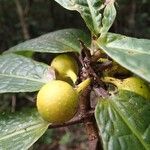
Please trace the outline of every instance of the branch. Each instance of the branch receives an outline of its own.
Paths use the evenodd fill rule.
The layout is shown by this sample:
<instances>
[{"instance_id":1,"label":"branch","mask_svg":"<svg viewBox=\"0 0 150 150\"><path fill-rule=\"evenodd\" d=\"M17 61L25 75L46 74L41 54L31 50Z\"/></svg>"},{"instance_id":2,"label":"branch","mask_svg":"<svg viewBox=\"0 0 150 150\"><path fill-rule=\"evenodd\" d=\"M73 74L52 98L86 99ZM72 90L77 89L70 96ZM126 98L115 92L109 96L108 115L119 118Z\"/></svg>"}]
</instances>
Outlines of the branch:
<instances>
[{"instance_id":1,"label":"branch","mask_svg":"<svg viewBox=\"0 0 150 150\"><path fill-rule=\"evenodd\" d=\"M94 117L90 117L92 118L88 118L84 119L84 123L85 127L89 142L89 149L92 150L101 149L100 146L101 145L100 142L100 138L99 136L97 127L96 122ZM80 100L80 111L83 116L90 110L91 110L90 101L90 95L91 87L88 87L83 93L82 95L81 93Z\"/></svg>"},{"instance_id":2,"label":"branch","mask_svg":"<svg viewBox=\"0 0 150 150\"><path fill-rule=\"evenodd\" d=\"M25 40L30 39L29 31L28 30L28 26L26 22L23 9L19 0L15 0L16 5L18 14L20 21L22 29L24 39L27 39Z\"/></svg>"},{"instance_id":3,"label":"branch","mask_svg":"<svg viewBox=\"0 0 150 150\"><path fill-rule=\"evenodd\" d=\"M87 48L83 41L79 40L81 47L82 45L82 50L80 56L79 55L79 60L82 66L81 72L80 75L80 79L83 80L84 80L89 77L93 77L95 83L99 84L101 87L105 87L105 85L98 75L97 74L94 69L94 66L97 65L97 61L95 64L92 64L92 55L90 53L90 49ZM108 67L109 67L110 64L104 64L106 65L102 65L101 68L102 69Z\"/></svg>"},{"instance_id":4,"label":"branch","mask_svg":"<svg viewBox=\"0 0 150 150\"><path fill-rule=\"evenodd\" d=\"M88 78L91 77L95 80L94 81L98 82L99 85L104 86L102 81L100 80L95 71L91 65L91 56L90 51L84 44L80 39L80 43L82 47L82 50L79 59L80 63L81 61L82 68L80 74L80 80L83 81ZM85 127L89 142L89 149L92 150L101 149L101 145L100 140L98 129L96 123L96 121L94 117L90 117L92 118L88 118L84 119L84 123ZM85 89L86 90L82 92L80 96L79 106L80 108L80 112L82 116L85 116L87 112L91 110L90 94L91 92L92 86L90 85Z\"/></svg>"},{"instance_id":5,"label":"branch","mask_svg":"<svg viewBox=\"0 0 150 150\"><path fill-rule=\"evenodd\" d=\"M53 124L49 125L49 128L57 128L64 127L76 124L83 123L85 119L90 118L94 116L94 111L88 111L90 112L86 113L87 114L83 116L81 115L78 116L73 118L71 121L65 123L59 124Z\"/></svg>"},{"instance_id":6,"label":"branch","mask_svg":"<svg viewBox=\"0 0 150 150\"><path fill-rule=\"evenodd\" d=\"M12 97L12 103L11 112L15 112L16 106L16 96L14 94Z\"/></svg>"},{"instance_id":7,"label":"branch","mask_svg":"<svg viewBox=\"0 0 150 150\"><path fill-rule=\"evenodd\" d=\"M26 6L24 10L24 16L28 16L31 8L31 6L33 2L33 0L27 0L27 2Z\"/></svg>"}]
</instances>

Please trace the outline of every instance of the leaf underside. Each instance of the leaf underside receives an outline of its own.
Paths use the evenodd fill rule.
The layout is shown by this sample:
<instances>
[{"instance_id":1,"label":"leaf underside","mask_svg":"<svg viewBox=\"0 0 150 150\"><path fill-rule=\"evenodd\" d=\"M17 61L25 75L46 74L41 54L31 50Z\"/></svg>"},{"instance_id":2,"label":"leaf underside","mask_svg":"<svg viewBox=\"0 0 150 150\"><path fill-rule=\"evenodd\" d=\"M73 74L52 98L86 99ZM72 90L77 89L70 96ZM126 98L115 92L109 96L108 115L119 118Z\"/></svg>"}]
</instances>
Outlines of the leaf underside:
<instances>
[{"instance_id":1,"label":"leaf underside","mask_svg":"<svg viewBox=\"0 0 150 150\"><path fill-rule=\"evenodd\" d=\"M0 58L0 93L13 92L31 92L39 90L46 82L55 78L55 75L54 70L50 69L50 68L48 65L34 61L31 59L21 56L14 54L9 54L5 55L1 55Z\"/></svg>"},{"instance_id":2,"label":"leaf underside","mask_svg":"<svg viewBox=\"0 0 150 150\"><path fill-rule=\"evenodd\" d=\"M4 53L17 52L21 52L28 51L46 53L57 53L74 52L80 52L81 49L79 40L82 40L86 45L90 45L90 36L89 34L78 29L63 29L61 30L55 31L41 36L34 39L29 40L19 44L9 49Z\"/></svg>"}]
</instances>

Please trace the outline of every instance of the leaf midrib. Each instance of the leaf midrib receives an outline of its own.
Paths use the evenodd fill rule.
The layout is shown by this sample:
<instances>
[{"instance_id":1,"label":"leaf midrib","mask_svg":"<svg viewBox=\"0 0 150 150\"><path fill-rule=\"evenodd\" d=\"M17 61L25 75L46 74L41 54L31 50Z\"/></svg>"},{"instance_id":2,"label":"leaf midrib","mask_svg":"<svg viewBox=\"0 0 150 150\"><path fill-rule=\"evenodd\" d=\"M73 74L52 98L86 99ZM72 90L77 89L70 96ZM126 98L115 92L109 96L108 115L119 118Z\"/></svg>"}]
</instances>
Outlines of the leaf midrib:
<instances>
[{"instance_id":1,"label":"leaf midrib","mask_svg":"<svg viewBox=\"0 0 150 150\"><path fill-rule=\"evenodd\" d=\"M93 10L90 4L89 0L87 0L88 5L89 7L87 8L89 8L92 19L93 25L95 32L99 33L97 32L99 32L98 28L99 29L97 26L97 23L95 19L95 14L93 14Z\"/></svg>"},{"instance_id":2,"label":"leaf midrib","mask_svg":"<svg viewBox=\"0 0 150 150\"><path fill-rule=\"evenodd\" d=\"M31 78L33 79L29 78L15 75L4 74L0 74L0 76L4 77L2 76L6 77L10 77L14 78L25 79L31 81L35 81L40 83L44 83L42 84L46 83L41 81L42 80L38 80Z\"/></svg>"},{"instance_id":3,"label":"leaf midrib","mask_svg":"<svg viewBox=\"0 0 150 150\"><path fill-rule=\"evenodd\" d=\"M19 130L13 132L9 134L2 137L0 137L0 141L6 139L17 135L23 133L27 131L25 130L29 131L33 130L37 128L41 128L39 127L43 128L47 128L45 127L49 125L47 124L43 124L45 123L41 124L37 124L30 126L26 128L23 128Z\"/></svg>"}]
</instances>

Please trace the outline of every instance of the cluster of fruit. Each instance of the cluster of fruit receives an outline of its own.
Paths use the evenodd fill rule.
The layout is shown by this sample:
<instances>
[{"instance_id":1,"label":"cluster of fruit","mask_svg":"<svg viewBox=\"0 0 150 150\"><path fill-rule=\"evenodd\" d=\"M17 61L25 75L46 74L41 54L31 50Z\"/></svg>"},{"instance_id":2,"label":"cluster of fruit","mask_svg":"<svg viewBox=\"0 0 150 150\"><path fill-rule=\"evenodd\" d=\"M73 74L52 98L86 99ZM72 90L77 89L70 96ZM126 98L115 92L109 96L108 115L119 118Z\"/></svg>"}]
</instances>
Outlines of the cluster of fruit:
<instances>
[{"instance_id":1,"label":"cluster of fruit","mask_svg":"<svg viewBox=\"0 0 150 150\"><path fill-rule=\"evenodd\" d=\"M84 88L90 83L90 79L88 79L83 82L79 84L77 88L75 88L69 84L70 80L70 78L73 83L75 83L77 79L78 69L78 65L75 59L72 57L66 54L61 54L56 57L52 60L51 65L55 70L56 74L56 80L52 80L50 81L42 87L38 93L37 98L37 107L38 111L43 118L45 120L51 123L63 123L71 119L75 114L77 110L78 104L79 95Z\"/></svg>"},{"instance_id":2,"label":"cluster of fruit","mask_svg":"<svg viewBox=\"0 0 150 150\"><path fill-rule=\"evenodd\" d=\"M132 73L125 68L118 64L117 62L113 61L112 62L112 67L107 69L103 72L103 77L104 75L103 81L106 83L114 85L116 88L117 86L117 90L125 90L133 92L145 98L146 99L150 99L150 89L148 84L142 79L136 76L133 76ZM106 58L101 60L101 58L100 57L99 61L109 61ZM119 76L123 76L123 79L118 79L117 77Z\"/></svg>"},{"instance_id":3,"label":"cluster of fruit","mask_svg":"<svg viewBox=\"0 0 150 150\"><path fill-rule=\"evenodd\" d=\"M37 98L37 107L38 111L43 118L45 120L51 123L63 123L69 120L74 116L77 111L79 99L79 97L83 90L90 84L91 80L90 78L87 79L82 82L75 88L71 85L75 85L75 83L78 77L78 65L75 59L69 55L65 54L61 54L56 57L52 60L51 65L54 69L56 73L56 80L52 80L50 81L42 87L38 93ZM127 72L127 70L116 63L114 63L113 69L108 70L104 71L104 75L103 82L115 85L118 89L131 91L137 93L137 94L142 96L147 99L150 99L150 92L148 84L143 80L141 78L137 77L134 76L123 79L118 79L113 76L115 75L110 73L115 73L116 71L121 72Z\"/></svg>"}]
</instances>

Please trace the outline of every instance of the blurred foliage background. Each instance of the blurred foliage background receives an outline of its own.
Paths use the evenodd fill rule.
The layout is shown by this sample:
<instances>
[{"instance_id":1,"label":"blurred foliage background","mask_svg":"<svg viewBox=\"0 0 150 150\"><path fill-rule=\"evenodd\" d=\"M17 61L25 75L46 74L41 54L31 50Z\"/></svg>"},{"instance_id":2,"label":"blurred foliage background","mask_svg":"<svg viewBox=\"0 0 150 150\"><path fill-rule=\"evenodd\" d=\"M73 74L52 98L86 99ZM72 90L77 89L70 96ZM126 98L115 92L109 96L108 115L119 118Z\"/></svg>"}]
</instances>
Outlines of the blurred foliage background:
<instances>
[{"instance_id":1,"label":"blurred foliage background","mask_svg":"<svg viewBox=\"0 0 150 150\"><path fill-rule=\"evenodd\" d=\"M0 0L0 50L1 52L16 44L28 39L36 37L45 33L64 28L76 28L87 29L81 17L77 12L69 11L63 8L59 5L53 0ZM149 8L150 4L150 0L118 0L116 6L118 14L115 22L111 30L113 32L119 33L131 36L143 38L150 38L150 27L149 29L150 21L150 10Z\"/></svg>"},{"instance_id":2,"label":"blurred foliage background","mask_svg":"<svg viewBox=\"0 0 150 150\"><path fill-rule=\"evenodd\" d=\"M53 0L0 0L0 53L17 44L26 40L34 38L46 33L54 31L59 29L70 28L79 28L84 30L88 30L82 19L78 13L73 11L69 11L63 8L59 5ZM111 29L111 33L112 32L120 33L125 35L130 36L141 38L150 38L150 27L149 29L150 21L150 10L149 8L150 4L150 0L118 0L116 4L117 13L117 17ZM70 126L70 127L55 129L49 129L29 150L86 150L88 149L87 142L87 138L85 134L84 127L83 125ZM35 105L35 101L36 93L23 93L19 94L8 94L0 95L0 114L4 111L9 111L13 112L17 109L18 110L27 105L31 107ZM45 55L42 57L44 61ZM40 54L36 57L41 57Z\"/></svg>"}]
</instances>

